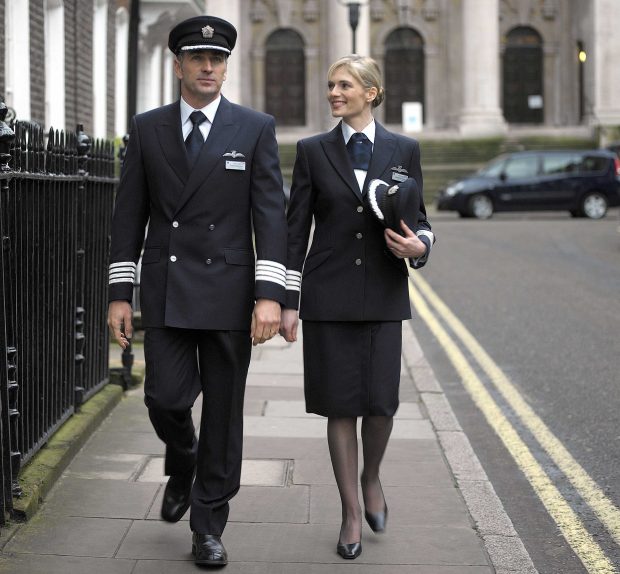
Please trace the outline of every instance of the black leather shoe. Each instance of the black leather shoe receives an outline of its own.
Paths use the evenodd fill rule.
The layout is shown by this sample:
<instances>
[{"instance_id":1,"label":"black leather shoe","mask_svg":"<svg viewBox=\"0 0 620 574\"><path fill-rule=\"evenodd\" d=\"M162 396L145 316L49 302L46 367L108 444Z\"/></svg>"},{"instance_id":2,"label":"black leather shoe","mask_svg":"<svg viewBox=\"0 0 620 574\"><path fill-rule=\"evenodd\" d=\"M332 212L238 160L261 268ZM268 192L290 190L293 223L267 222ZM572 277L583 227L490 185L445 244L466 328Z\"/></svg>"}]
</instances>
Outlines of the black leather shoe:
<instances>
[{"instance_id":1,"label":"black leather shoe","mask_svg":"<svg viewBox=\"0 0 620 574\"><path fill-rule=\"evenodd\" d=\"M227 557L227 553L221 541L220 536L214 535L193 533L192 542L192 553L195 558L195 564L201 566L225 566L228 562Z\"/></svg>"},{"instance_id":2,"label":"black leather shoe","mask_svg":"<svg viewBox=\"0 0 620 574\"><path fill-rule=\"evenodd\" d=\"M361 542L357 542L348 544L338 542L337 547L337 553L344 559L355 559L362 554L362 547Z\"/></svg>"},{"instance_id":3,"label":"black leather shoe","mask_svg":"<svg viewBox=\"0 0 620 574\"><path fill-rule=\"evenodd\" d=\"M372 530L376 533L382 533L385 531L386 527L388 513L388 509L386 504L384 512L375 513L371 513L365 510L365 517L368 524Z\"/></svg>"},{"instance_id":4,"label":"black leather shoe","mask_svg":"<svg viewBox=\"0 0 620 574\"><path fill-rule=\"evenodd\" d=\"M161 516L163 520L170 522L178 522L183 516L189 508L191 500L191 491L194 475L194 470L192 472L180 475L171 475L165 488L161 510Z\"/></svg>"}]
</instances>

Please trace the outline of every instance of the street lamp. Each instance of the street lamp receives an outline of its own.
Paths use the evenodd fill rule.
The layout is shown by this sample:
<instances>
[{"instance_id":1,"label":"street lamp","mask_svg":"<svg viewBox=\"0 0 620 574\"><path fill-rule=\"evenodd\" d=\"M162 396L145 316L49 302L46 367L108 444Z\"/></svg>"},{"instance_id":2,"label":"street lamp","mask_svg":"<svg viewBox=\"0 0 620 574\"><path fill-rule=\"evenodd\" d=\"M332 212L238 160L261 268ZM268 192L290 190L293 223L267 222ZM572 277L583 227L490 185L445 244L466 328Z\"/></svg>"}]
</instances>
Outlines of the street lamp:
<instances>
[{"instance_id":1,"label":"street lamp","mask_svg":"<svg viewBox=\"0 0 620 574\"><path fill-rule=\"evenodd\" d=\"M342 0L337 1L342 5L348 7L349 17L349 24L351 28L352 32L352 53L355 54L356 52L356 31L359 21L360 12L360 8L364 3L356 1Z\"/></svg>"}]
</instances>

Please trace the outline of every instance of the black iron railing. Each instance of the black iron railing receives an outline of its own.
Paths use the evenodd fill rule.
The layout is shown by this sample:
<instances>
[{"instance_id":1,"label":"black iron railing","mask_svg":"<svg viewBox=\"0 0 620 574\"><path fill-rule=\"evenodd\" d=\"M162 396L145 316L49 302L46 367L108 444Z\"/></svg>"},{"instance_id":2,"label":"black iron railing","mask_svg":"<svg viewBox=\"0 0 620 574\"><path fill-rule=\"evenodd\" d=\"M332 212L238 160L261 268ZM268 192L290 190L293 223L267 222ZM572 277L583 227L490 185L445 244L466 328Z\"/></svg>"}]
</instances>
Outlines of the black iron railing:
<instances>
[{"instance_id":1,"label":"black iron railing","mask_svg":"<svg viewBox=\"0 0 620 574\"><path fill-rule=\"evenodd\" d=\"M21 466L27 462L83 401L107 383L109 342L106 326L108 242L115 184L113 143L105 141L90 142L80 125L74 134L51 130L47 133L35 125L17 122L12 130L3 122L7 108L0 102L0 235L2 239L0 254L0 455L0 526L12 509L12 497L20 495L17 477Z\"/></svg>"}]
</instances>

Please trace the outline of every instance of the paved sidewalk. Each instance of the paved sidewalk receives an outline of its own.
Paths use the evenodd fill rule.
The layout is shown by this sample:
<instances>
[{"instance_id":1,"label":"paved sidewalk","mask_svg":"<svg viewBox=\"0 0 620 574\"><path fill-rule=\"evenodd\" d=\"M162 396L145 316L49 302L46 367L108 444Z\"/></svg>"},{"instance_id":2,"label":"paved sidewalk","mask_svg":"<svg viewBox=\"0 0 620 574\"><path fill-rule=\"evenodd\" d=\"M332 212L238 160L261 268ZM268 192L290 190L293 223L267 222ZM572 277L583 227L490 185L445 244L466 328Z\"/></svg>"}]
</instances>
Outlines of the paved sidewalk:
<instances>
[{"instance_id":1,"label":"paved sidewalk","mask_svg":"<svg viewBox=\"0 0 620 574\"><path fill-rule=\"evenodd\" d=\"M244 464L241 491L231 504L230 520L223 537L230 559L226 574L328 574L345 572L366 574L491 574L495 572L535 572L521 544L453 416L416 341L409 323L405 323L400 407L382 469L382 481L390 513L387 534L375 536L365 523L363 531L363 554L355 561L344 561L335 553L340 521L339 499L330 465L326 439L326 420L304 412L301 344L290 345L279 338L255 349L246 391ZM129 392L74 459L34 518L17 530L0 555L0 571L28 574L136 574L193 573L199 570L192 561L188 515L178 524L166 524L158 519L163 489L163 447L150 426L140 387Z\"/></svg>"}]
</instances>

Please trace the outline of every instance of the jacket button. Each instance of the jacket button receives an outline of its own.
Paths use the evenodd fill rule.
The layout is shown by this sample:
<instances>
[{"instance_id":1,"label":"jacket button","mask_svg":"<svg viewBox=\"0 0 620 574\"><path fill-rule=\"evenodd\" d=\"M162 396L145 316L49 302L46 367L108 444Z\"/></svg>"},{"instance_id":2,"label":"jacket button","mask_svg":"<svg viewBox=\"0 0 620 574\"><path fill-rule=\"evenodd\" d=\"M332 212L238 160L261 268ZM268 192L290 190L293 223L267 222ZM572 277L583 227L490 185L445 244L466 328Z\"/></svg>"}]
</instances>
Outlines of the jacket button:
<instances>
[{"instance_id":1,"label":"jacket button","mask_svg":"<svg viewBox=\"0 0 620 574\"><path fill-rule=\"evenodd\" d=\"M362 213L364 208L362 207L364 206L358 206L357 208L357 212L360 213Z\"/></svg>"},{"instance_id":2,"label":"jacket button","mask_svg":"<svg viewBox=\"0 0 620 574\"><path fill-rule=\"evenodd\" d=\"M358 258L358 259L355 260L355 264L358 266L361 265L362 261L362 260Z\"/></svg>"},{"instance_id":3,"label":"jacket button","mask_svg":"<svg viewBox=\"0 0 620 574\"><path fill-rule=\"evenodd\" d=\"M174 221L173 220L172 225L174 228L178 228L179 226L179 225L178 221Z\"/></svg>"},{"instance_id":4,"label":"jacket button","mask_svg":"<svg viewBox=\"0 0 620 574\"><path fill-rule=\"evenodd\" d=\"M359 232L358 233L357 232L355 236L357 239L361 239L363 238L363 234Z\"/></svg>"},{"instance_id":5,"label":"jacket button","mask_svg":"<svg viewBox=\"0 0 620 574\"><path fill-rule=\"evenodd\" d=\"M172 262L176 262L177 258L175 255L171 255L170 257L170 261Z\"/></svg>"},{"instance_id":6,"label":"jacket button","mask_svg":"<svg viewBox=\"0 0 620 574\"><path fill-rule=\"evenodd\" d=\"M210 224L208 228L211 232L212 231L215 229L215 225L214 224Z\"/></svg>"},{"instance_id":7,"label":"jacket button","mask_svg":"<svg viewBox=\"0 0 620 574\"><path fill-rule=\"evenodd\" d=\"M212 260L213 259L209 258L207 259L206 259L205 263L208 265L212 264Z\"/></svg>"}]
</instances>

